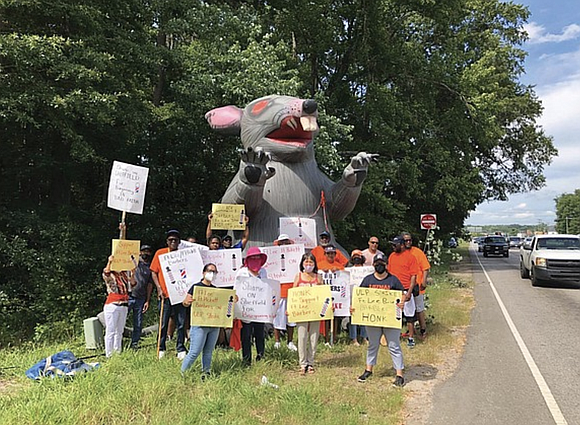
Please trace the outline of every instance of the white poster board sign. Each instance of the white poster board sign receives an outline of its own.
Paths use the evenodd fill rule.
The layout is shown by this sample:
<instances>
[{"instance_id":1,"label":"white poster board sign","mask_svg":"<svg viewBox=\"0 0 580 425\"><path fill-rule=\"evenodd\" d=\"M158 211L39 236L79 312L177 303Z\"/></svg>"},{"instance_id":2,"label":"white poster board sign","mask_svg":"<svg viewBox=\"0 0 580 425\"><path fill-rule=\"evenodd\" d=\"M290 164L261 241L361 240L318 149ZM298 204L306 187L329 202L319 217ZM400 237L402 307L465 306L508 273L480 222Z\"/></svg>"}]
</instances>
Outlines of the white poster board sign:
<instances>
[{"instance_id":1,"label":"white poster board sign","mask_svg":"<svg viewBox=\"0 0 580 425\"><path fill-rule=\"evenodd\" d=\"M280 217L279 221L280 223L280 234L287 234L291 240L293 240L295 244L303 244L305 248L313 248L317 246L317 240L316 223L314 219L297 217Z\"/></svg>"},{"instance_id":2,"label":"white poster board sign","mask_svg":"<svg viewBox=\"0 0 580 425\"><path fill-rule=\"evenodd\" d=\"M360 267L349 267L344 270L350 273L350 285L356 286L360 286L361 281L362 282L363 278L370 274L374 273L374 266L362 266Z\"/></svg>"},{"instance_id":3,"label":"white poster board sign","mask_svg":"<svg viewBox=\"0 0 580 425\"><path fill-rule=\"evenodd\" d=\"M191 247L197 247L200 251L201 252L205 250L209 250L209 246L203 245L196 243L191 242L181 239L178 248L179 250Z\"/></svg>"},{"instance_id":4,"label":"white poster board sign","mask_svg":"<svg viewBox=\"0 0 580 425\"><path fill-rule=\"evenodd\" d=\"M215 263L218 273L214 278L212 284L217 287L233 287L235 282L236 273L242 267L242 254L240 248L231 248L233 249L210 250L205 250L201 252L204 265L210 263Z\"/></svg>"},{"instance_id":5,"label":"white poster board sign","mask_svg":"<svg viewBox=\"0 0 580 425\"><path fill-rule=\"evenodd\" d=\"M280 298L280 285L278 281L265 278L261 279L253 276L247 277L238 276L235 282L234 287L238 300L234 307L235 317L247 322L251 321L265 323L273 323L276 313Z\"/></svg>"},{"instance_id":6,"label":"white poster board sign","mask_svg":"<svg viewBox=\"0 0 580 425\"><path fill-rule=\"evenodd\" d=\"M116 161L114 161L110 177L108 196L108 207L121 211L139 214L143 214L144 201L149 168L137 166Z\"/></svg>"},{"instance_id":7,"label":"white poster board sign","mask_svg":"<svg viewBox=\"0 0 580 425\"><path fill-rule=\"evenodd\" d=\"M319 271L322 277L323 284L330 285L334 310L334 317L346 317L350 316L350 274L344 271L328 272Z\"/></svg>"},{"instance_id":8,"label":"white poster board sign","mask_svg":"<svg viewBox=\"0 0 580 425\"><path fill-rule=\"evenodd\" d=\"M267 271L269 278L276 280L282 283L289 283L293 282L296 275L299 271L300 261L305 251L303 244L296 244L292 245L288 245L263 247L260 250L268 256L267 263L263 266Z\"/></svg>"},{"instance_id":9,"label":"white poster board sign","mask_svg":"<svg viewBox=\"0 0 580 425\"><path fill-rule=\"evenodd\" d=\"M202 277L203 261L199 249L195 247L191 247L185 249L168 252L159 256L160 264L166 284L169 297L172 305L183 302L187 292L193 284L200 281Z\"/></svg>"}]
</instances>

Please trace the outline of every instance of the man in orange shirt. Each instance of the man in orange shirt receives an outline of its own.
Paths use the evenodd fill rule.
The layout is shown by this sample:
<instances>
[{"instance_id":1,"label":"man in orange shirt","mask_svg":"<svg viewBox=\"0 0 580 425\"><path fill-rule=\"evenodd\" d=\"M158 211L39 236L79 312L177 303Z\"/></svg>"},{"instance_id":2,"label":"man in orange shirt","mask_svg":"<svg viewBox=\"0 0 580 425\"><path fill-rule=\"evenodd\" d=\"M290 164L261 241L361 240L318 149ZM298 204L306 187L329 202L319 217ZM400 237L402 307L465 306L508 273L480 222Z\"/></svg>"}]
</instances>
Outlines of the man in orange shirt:
<instances>
[{"instance_id":1,"label":"man in orange shirt","mask_svg":"<svg viewBox=\"0 0 580 425\"><path fill-rule=\"evenodd\" d=\"M418 319L420 327L420 338L423 339L426 337L426 324L424 300L424 296L426 289L428 275L430 268L430 264L424 252L420 249L412 245L412 238L411 234L407 232L403 232L402 235L404 239L406 249L410 251L417 260L419 265L420 271L417 277L417 284L420 290L418 295L414 297Z\"/></svg>"},{"instance_id":2,"label":"man in orange shirt","mask_svg":"<svg viewBox=\"0 0 580 425\"><path fill-rule=\"evenodd\" d=\"M318 269L320 269L320 262L325 260L325 248L330 245L330 233L324 230L319 236L319 245L310 251L315 257L318 265ZM336 255L335 260L344 266L347 266L348 260L340 251L336 251Z\"/></svg>"},{"instance_id":3,"label":"man in orange shirt","mask_svg":"<svg viewBox=\"0 0 580 425\"><path fill-rule=\"evenodd\" d=\"M333 277L333 272L344 270L345 266L337 261L337 251L335 247L329 244L324 249L324 259L317 263L319 272L322 276L323 284L331 284ZM329 347L331 346L330 341L330 321L328 320L323 321L325 327L323 332L325 337L325 345ZM336 342L339 328L339 323L341 323L341 318L335 316L334 325L334 339L333 343Z\"/></svg>"},{"instance_id":4,"label":"man in orange shirt","mask_svg":"<svg viewBox=\"0 0 580 425\"><path fill-rule=\"evenodd\" d=\"M391 253L388 260L388 272L396 276L401 282L405 290L404 301L407 302L412 298L414 289L418 293L418 285L416 290L417 275L420 271L419 263L410 251L405 248L404 240L403 236L396 236L391 242L394 252ZM415 313L411 316L405 316L408 326L409 336L407 346L412 349L415 345L414 334Z\"/></svg>"},{"instance_id":5,"label":"man in orange shirt","mask_svg":"<svg viewBox=\"0 0 580 425\"><path fill-rule=\"evenodd\" d=\"M180 243L180 233L176 230L169 230L167 234L166 242L168 247L157 250L152 261L150 268L153 280L157 288L159 303L159 308L161 311L161 303L163 303L163 315L161 319L159 354L159 358L165 357L167 333L170 316L174 314L176 323L177 333L176 349L178 359L182 360L186 357L185 338L185 326L186 310L182 303L171 305L166 284L161 268L159 256L172 251L176 251Z\"/></svg>"}]
</instances>

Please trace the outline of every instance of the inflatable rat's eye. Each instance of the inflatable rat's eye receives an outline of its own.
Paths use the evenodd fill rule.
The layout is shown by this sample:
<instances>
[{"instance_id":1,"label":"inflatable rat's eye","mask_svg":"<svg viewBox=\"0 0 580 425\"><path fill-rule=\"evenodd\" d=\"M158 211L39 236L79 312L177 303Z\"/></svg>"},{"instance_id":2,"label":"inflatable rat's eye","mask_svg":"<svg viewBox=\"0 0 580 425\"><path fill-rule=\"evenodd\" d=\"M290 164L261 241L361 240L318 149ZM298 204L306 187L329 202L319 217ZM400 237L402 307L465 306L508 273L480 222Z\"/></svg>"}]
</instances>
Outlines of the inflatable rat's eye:
<instances>
[{"instance_id":1,"label":"inflatable rat's eye","mask_svg":"<svg viewBox=\"0 0 580 425\"><path fill-rule=\"evenodd\" d=\"M253 115L257 115L261 113L268 105L270 101L268 100L263 100L258 102L252 107L251 112Z\"/></svg>"}]
</instances>

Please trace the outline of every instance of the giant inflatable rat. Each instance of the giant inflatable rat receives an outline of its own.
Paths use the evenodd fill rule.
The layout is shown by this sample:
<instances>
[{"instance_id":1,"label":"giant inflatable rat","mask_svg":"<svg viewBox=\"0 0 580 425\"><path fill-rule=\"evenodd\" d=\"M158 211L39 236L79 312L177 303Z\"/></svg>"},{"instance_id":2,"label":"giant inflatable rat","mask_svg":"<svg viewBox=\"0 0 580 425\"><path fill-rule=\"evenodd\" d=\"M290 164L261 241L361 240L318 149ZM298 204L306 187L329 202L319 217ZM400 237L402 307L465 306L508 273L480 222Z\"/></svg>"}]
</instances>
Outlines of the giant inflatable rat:
<instances>
[{"instance_id":1,"label":"giant inflatable rat","mask_svg":"<svg viewBox=\"0 0 580 425\"><path fill-rule=\"evenodd\" d=\"M240 135L244 149L238 172L231 182L221 201L222 203L245 204L247 214L250 219L250 238L247 246L258 246L271 245L279 234L279 217L310 217L317 209L321 200L321 190L325 194L328 220L342 220L352 211L358 198L370 163L376 155L361 152L354 156L344 171L340 181L334 183L319 169L315 159L313 141L319 130L317 122L317 103L313 100L304 100L287 96L272 95L255 100L242 109L235 106L226 106L211 110L205 116L211 127L224 134ZM334 237L329 223L326 229L322 208L314 215L318 233L328 230L334 243Z\"/></svg>"}]
</instances>

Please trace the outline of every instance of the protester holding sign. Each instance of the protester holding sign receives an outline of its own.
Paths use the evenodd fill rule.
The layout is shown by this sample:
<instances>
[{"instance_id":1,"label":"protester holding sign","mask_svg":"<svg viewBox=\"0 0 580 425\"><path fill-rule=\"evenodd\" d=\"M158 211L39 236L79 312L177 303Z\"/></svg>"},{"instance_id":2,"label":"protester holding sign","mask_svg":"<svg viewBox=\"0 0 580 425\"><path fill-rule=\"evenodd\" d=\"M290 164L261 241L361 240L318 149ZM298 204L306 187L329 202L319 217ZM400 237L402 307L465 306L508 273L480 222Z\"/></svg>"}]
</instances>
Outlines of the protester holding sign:
<instances>
[{"instance_id":1,"label":"protester holding sign","mask_svg":"<svg viewBox=\"0 0 580 425\"><path fill-rule=\"evenodd\" d=\"M244 215L243 219L243 223L245 223L245 227L243 231L242 238L235 244L233 244L233 238L229 235L225 235L221 240L221 244L218 249L240 248L243 251L245 248L249 238L249 216ZM211 240L214 235L212 227L213 212L208 215L208 224L206 230L206 237L211 250Z\"/></svg>"},{"instance_id":2,"label":"protester holding sign","mask_svg":"<svg viewBox=\"0 0 580 425\"><path fill-rule=\"evenodd\" d=\"M394 382L394 386L404 386L403 369L404 369L403 358L400 342L400 328L393 328L370 326L366 326L369 343L367 351L367 358L365 372L357 378L359 382L364 382L372 375L374 364L376 366L381 336L384 335L388 342L388 347L396 373L396 378ZM386 267L387 263L387 259L384 254L378 253L373 259L374 273L365 277L361 283L360 288L373 288L385 290L404 290L403 286L397 277L388 273ZM403 294L401 291L401 301L397 305L400 309L404 309ZM351 313L355 311L351 307Z\"/></svg>"},{"instance_id":3,"label":"protester holding sign","mask_svg":"<svg viewBox=\"0 0 580 425\"><path fill-rule=\"evenodd\" d=\"M243 361L246 366L251 365L252 355L251 357L252 335L255 339L255 343L257 352L256 360L259 361L264 357L265 345L265 328L264 323L251 321L249 322L242 320L241 339ZM267 272L263 267L267 260L267 255L261 252L258 247L251 247L248 251L245 261L245 265L240 269L236 275L236 280L243 280L250 277L255 277L262 279L267 278Z\"/></svg>"},{"instance_id":4,"label":"protester holding sign","mask_svg":"<svg viewBox=\"0 0 580 425\"><path fill-rule=\"evenodd\" d=\"M124 271L114 271L110 269L114 259L113 255L108 257L108 263L103 270L103 279L107 287L107 296L104 308L106 330L105 335L105 351L106 357L110 357L114 352L121 352L123 332L128 312L129 292L130 286L135 286L134 273L134 268L132 272Z\"/></svg>"},{"instance_id":5,"label":"protester holding sign","mask_svg":"<svg viewBox=\"0 0 580 425\"><path fill-rule=\"evenodd\" d=\"M199 355L202 354L202 380L209 376L211 364L212 356L219 334L219 327L193 326L190 329L190 349L188 353L185 357L182 363L181 370L182 374L186 372L193 364ZM212 282L218 273L217 267L212 263L207 263L203 269L203 277L201 281L193 285L189 290L182 305L187 308L190 307L193 301L194 289L197 286L215 288Z\"/></svg>"},{"instance_id":6,"label":"protester holding sign","mask_svg":"<svg viewBox=\"0 0 580 425\"><path fill-rule=\"evenodd\" d=\"M177 251L180 241L180 233L176 230L169 230L166 235L166 242L168 247L160 249L156 252L150 267L152 274L153 280L157 288L159 301L159 309L161 313L158 341L158 356L160 359L165 356L168 325L170 316L174 313L176 322L177 332L176 350L178 359L183 360L186 354L185 341L185 332L184 325L186 316L185 309L182 304L171 305L169 294L163 272L162 271L159 257L169 252Z\"/></svg>"},{"instance_id":7,"label":"protester holding sign","mask_svg":"<svg viewBox=\"0 0 580 425\"><path fill-rule=\"evenodd\" d=\"M143 316L148 311L151 296L153 289L153 281L150 268L149 269L152 255L152 248L148 245L142 245L140 248L140 257L138 265L135 271L135 285L132 290L129 297L129 309L132 313L133 317L133 328L131 344L131 348L137 349L139 341L141 337L142 330Z\"/></svg>"},{"instance_id":8,"label":"protester holding sign","mask_svg":"<svg viewBox=\"0 0 580 425\"><path fill-rule=\"evenodd\" d=\"M313 321L311 322L302 322L296 324L298 336L298 347L300 370L300 374L303 375L306 373L314 373L314 358L319 335L320 321ZM300 264L300 271L295 277L293 285L294 288L301 287L318 285L322 285L322 279L318 272L317 264L315 256L311 253L307 253L302 256Z\"/></svg>"}]
</instances>

